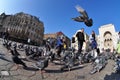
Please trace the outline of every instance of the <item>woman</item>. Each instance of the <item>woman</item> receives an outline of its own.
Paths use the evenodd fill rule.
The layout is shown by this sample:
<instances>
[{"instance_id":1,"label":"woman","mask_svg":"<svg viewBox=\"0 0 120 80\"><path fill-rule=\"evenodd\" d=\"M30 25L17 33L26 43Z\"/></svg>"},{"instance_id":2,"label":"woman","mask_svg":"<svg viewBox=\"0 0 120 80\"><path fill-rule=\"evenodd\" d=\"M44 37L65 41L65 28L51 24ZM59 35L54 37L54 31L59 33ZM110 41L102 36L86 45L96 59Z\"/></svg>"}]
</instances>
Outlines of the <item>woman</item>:
<instances>
[{"instance_id":1,"label":"woman","mask_svg":"<svg viewBox=\"0 0 120 80\"><path fill-rule=\"evenodd\" d=\"M97 39L96 35L94 31L92 31L92 32L89 39L91 48L93 51L93 53L92 55L95 59L97 56ZM96 50L96 51L95 52L95 50Z\"/></svg>"},{"instance_id":2,"label":"woman","mask_svg":"<svg viewBox=\"0 0 120 80\"><path fill-rule=\"evenodd\" d=\"M90 40L89 38L90 42L90 44L92 49L97 49L97 46L96 35L94 31L93 30L90 36Z\"/></svg>"}]
</instances>

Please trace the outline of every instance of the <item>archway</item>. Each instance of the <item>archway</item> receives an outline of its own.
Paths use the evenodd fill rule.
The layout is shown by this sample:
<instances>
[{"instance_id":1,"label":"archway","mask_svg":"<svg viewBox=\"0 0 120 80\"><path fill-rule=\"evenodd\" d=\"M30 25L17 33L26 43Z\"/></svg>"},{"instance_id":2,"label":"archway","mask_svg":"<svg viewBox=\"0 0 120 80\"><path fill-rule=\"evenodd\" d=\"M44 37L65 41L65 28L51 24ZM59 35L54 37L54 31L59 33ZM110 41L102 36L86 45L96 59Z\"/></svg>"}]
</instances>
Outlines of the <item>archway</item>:
<instances>
[{"instance_id":1,"label":"archway","mask_svg":"<svg viewBox=\"0 0 120 80\"><path fill-rule=\"evenodd\" d=\"M113 46L112 33L109 31L107 31L105 32L103 38L104 36L104 48L107 49L112 49L113 47Z\"/></svg>"}]
</instances>

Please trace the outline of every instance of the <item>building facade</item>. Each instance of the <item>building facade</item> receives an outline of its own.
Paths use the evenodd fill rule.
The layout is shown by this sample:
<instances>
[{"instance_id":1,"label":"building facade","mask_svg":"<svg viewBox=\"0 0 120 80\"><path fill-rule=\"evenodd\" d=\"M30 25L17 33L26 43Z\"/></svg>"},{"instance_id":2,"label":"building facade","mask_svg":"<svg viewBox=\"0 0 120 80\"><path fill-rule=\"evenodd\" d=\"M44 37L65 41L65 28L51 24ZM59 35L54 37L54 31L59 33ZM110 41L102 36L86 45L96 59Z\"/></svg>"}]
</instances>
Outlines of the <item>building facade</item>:
<instances>
[{"instance_id":1,"label":"building facade","mask_svg":"<svg viewBox=\"0 0 120 80\"><path fill-rule=\"evenodd\" d=\"M104 25L99 28L98 42L98 48L99 46L100 50L105 49L111 49L112 50L116 48L117 40L118 34L115 30L115 28L113 24L106 24L108 25Z\"/></svg>"},{"instance_id":2,"label":"building facade","mask_svg":"<svg viewBox=\"0 0 120 80\"><path fill-rule=\"evenodd\" d=\"M43 40L44 32L44 26L43 22L38 19L37 17L27 14L26 14L22 12L18 13L14 15L7 15L4 13L3 12L0 16L0 29L1 27L2 31L6 31L6 29L9 33L10 37L20 39L27 41L28 39L32 42L34 42L38 44L42 44Z\"/></svg>"}]
</instances>

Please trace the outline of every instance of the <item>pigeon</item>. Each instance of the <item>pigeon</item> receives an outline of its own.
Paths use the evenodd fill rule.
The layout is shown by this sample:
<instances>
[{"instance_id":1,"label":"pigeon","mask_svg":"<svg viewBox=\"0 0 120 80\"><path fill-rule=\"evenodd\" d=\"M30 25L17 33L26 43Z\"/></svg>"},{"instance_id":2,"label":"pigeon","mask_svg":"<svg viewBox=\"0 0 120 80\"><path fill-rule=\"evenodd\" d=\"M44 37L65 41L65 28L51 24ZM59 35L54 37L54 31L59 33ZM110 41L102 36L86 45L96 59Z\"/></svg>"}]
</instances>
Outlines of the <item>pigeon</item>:
<instances>
[{"instance_id":1,"label":"pigeon","mask_svg":"<svg viewBox=\"0 0 120 80\"><path fill-rule=\"evenodd\" d=\"M42 59L41 59L38 61L37 61L35 65L32 65L36 68L39 69L41 73L45 72L44 68L45 69L47 67L48 67L49 60L48 59L50 58L47 57Z\"/></svg>"},{"instance_id":2,"label":"pigeon","mask_svg":"<svg viewBox=\"0 0 120 80\"><path fill-rule=\"evenodd\" d=\"M12 58L13 62L17 65L17 69L18 69L18 65L21 65L25 68L27 68L26 64L21 60L15 52L14 50L10 50L11 54L12 54Z\"/></svg>"},{"instance_id":3,"label":"pigeon","mask_svg":"<svg viewBox=\"0 0 120 80\"><path fill-rule=\"evenodd\" d=\"M77 11L82 15L74 18L71 18L75 21L80 22L84 22L85 25L89 27L91 27L93 25L93 21L92 18L89 18L87 13L83 8L78 5L74 7L78 10Z\"/></svg>"}]
</instances>

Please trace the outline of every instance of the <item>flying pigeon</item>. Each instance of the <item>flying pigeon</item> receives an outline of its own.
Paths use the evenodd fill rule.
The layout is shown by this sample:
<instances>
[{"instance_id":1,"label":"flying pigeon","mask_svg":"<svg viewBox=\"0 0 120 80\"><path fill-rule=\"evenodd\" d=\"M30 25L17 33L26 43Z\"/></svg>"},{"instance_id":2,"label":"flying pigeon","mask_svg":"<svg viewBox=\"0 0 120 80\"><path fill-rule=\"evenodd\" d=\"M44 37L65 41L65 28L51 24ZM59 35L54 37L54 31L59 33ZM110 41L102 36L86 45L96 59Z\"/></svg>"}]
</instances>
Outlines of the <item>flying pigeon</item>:
<instances>
[{"instance_id":1,"label":"flying pigeon","mask_svg":"<svg viewBox=\"0 0 120 80\"><path fill-rule=\"evenodd\" d=\"M93 25L93 21L90 17L89 19L87 12L81 7L77 5L77 6L74 7L78 10L77 11L82 15L74 18L71 18L75 21L80 22L84 22L86 26L91 27Z\"/></svg>"}]
</instances>

